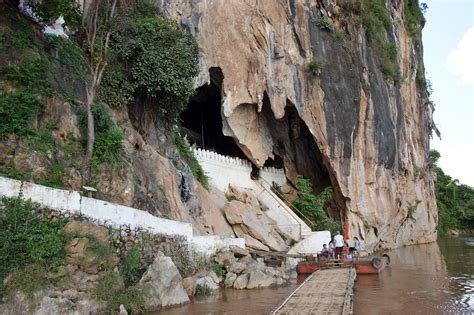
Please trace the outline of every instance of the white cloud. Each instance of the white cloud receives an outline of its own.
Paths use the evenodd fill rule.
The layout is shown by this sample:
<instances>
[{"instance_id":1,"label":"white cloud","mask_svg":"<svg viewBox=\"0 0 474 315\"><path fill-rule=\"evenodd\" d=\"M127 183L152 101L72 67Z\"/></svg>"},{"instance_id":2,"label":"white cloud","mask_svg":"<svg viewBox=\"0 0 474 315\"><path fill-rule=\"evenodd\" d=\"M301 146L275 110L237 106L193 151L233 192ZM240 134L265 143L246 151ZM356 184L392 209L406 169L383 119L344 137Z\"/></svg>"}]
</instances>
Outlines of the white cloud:
<instances>
[{"instance_id":1,"label":"white cloud","mask_svg":"<svg viewBox=\"0 0 474 315\"><path fill-rule=\"evenodd\" d=\"M474 85L474 27L470 27L464 34L462 38L455 49L450 51L447 58L447 62L448 70L452 73L458 77L456 83L460 85Z\"/></svg>"}]
</instances>

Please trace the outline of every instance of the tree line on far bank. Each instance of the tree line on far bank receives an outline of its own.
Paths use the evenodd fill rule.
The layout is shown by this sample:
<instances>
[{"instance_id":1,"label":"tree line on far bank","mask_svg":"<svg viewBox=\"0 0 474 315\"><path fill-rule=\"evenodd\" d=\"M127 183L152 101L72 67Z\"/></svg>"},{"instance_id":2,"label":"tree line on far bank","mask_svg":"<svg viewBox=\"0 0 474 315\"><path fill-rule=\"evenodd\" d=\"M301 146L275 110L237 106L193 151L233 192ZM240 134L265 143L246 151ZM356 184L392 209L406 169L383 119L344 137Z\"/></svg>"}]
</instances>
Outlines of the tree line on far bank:
<instances>
[{"instance_id":1,"label":"tree line on far bank","mask_svg":"<svg viewBox=\"0 0 474 315\"><path fill-rule=\"evenodd\" d=\"M440 154L437 150L430 150L430 168L436 172L437 178L435 187L438 207L438 232L440 236L446 235L451 230L474 230L474 188L464 184L462 184L456 179L444 173L444 172L437 164Z\"/></svg>"}]
</instances>

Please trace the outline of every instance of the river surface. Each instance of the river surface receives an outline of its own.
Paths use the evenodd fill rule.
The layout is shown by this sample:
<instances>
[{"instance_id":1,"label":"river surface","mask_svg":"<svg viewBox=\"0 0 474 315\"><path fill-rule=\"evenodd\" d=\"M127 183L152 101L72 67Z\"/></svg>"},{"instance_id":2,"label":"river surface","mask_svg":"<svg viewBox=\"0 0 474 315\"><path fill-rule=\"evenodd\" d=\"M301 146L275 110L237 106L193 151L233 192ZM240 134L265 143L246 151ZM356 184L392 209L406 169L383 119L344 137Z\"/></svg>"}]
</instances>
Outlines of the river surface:
<instances>
[{"instance_id":1,"label":"river surface","mask_svg":"<svg viewBox=\"0 0 474 315\"><path fill-rule=\"evenodd\" d=\"M395 250L388 253L391 258L391 266L379 275L362 275L357 277L354 304L354 315L375 314L474 314L474 237L448 237L440 240L436 243L406 247ZM175 315L210 314L270 314L299 284L294 283L284 287L252 290L221 290L217 293L208 297L197 298L189 305L160 312L159 314Z\"/></svg>"}]
</instances>

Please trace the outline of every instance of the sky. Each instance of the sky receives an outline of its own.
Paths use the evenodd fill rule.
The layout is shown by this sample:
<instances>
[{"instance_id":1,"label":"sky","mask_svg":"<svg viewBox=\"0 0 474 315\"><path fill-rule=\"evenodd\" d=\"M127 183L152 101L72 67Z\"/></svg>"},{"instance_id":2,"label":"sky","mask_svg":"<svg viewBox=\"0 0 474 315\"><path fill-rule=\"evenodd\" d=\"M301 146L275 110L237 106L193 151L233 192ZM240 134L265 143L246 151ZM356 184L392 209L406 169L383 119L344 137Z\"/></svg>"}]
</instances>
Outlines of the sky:
<instances>
[{"instance_id":1,"label":"sky","mask_svg":"<svg viewBox=\"0 0 474 315\"><path fill-rule=\"evenodd\" d=\"M431 148L440 152L441 157L438 163L445 173L474 188L474 0L425 0L428 6L425 16L427 22L423 30L424 62L426 70L426 77L431 81L433 92L431 99L435 104L434 121L441 133L441 140L434 136L431 142Z\"/></svg>"}]
</instances>

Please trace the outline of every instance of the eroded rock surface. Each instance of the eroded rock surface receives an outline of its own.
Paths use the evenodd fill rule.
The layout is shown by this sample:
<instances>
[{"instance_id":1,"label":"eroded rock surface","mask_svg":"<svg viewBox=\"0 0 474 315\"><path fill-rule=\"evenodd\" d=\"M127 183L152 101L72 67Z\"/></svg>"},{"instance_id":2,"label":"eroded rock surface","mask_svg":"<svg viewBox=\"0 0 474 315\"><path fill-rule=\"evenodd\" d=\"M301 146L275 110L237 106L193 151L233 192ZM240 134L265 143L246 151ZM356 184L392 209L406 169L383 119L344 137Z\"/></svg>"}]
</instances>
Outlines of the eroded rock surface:
<instances>
[{"instance_id":1,"label":"eroded rock surface","mask_svg":"<svg viewBox=\"0 0 474 315\"><path fill-rule=\"evenodd\" d=\"M289 1L162 1L161 5L166 13L180 22L197 38L201 51L200 74L196 81L197 88L210 82L210 69L220 69L224 77L221 83L223 130L224 134L232 137L248 158L260 168L274 153L282 158L288 178L293 182L299 173L312 180L318 190L330 185L334 190L334 203L330 211L335 218L348 216L351 236L359 236L368 250L435 241L436 237L437 213L432 175L427 165L429 146L429 136L433 127L432 108L427 102L427 93L416 82L417 73L424 72L421 41L410 38L406 28L403 2L394 0L384 2L393 20L399 21L388 32L388 37L397 47L400 78L397 82L384 76L365 35L364 29L343 19L342 1L293 0ZM324 15L334 27L333 32L318 27L315 22ZM322 63L317 76L306 70L313 57Z\"/></svg>"}]
</instances>

